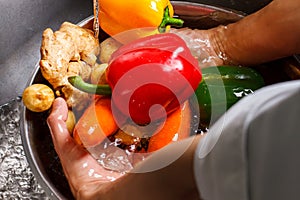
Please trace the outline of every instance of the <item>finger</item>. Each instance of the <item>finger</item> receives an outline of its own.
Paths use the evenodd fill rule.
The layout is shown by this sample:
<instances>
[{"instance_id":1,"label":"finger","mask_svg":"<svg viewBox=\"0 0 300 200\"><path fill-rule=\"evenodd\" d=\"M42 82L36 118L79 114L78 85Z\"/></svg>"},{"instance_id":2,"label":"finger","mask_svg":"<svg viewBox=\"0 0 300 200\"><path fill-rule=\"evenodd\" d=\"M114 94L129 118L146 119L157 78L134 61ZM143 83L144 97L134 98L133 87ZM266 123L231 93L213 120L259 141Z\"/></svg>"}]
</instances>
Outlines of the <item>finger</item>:
<instances>
[{"instance_id":1,"label":"finger","mask_svg":"<svg viewBox=\"0 0 300 200\"><path fill-rule=\"evenodd\" d=\"M59 157L64 170L67 177L72 180L76 180L77 174L82 174L77 172L81 166L86 166L82 164L86 162L90 165L94 165L90 163L95 162L85 150L80 146L76 144L67 129L66 122L67 118L68 108L65 100L61 98L56 98L53 104L52 110L47 120L48 125L51 133L54 146L57 153Z\"/></svg>"},{"instance_id":2,"label":"finger","mask_svg":"<svg viewBox=\"0 0 300 200\"><path fill-rule=\"evenodd\" d=\"M87 165L91 168L92 167L98 167L99 165L95 159L82 147L80 145L76 144L67 129L66 123L68 111L67 105L64 99L60 98L56 98L53 104L52 110L47 120L48 125L52 136L54 146L63 166L69 174L80 174L84 171ZM79 167L82 171L78 171Z\"/></svg>"},{"instance_id":3,"label":"finger","mask_svg":"<svg viewBox=\"0 0 300 200\"><path fill-rule=\"evenodd\" d=\"M47 119L48 126L49 126L53 141L55 147L60 155L60 151L63 147L66 142L67 141L71 139L70 134L67 129L66 123L68 111L68 108L66 102L61 98L57 98L54 102L52 107L52 111Z\"/></svg>"},{"instance_id":4,"label":"finger","mask_svg":"<svg viewBox=\"0 0 300 200\"><path fill-rule=\"evenodd\" d=\"M60 98L56 98L54 102L52 108L52 110L47 120L48 126L49 126L52 137L53 142L55 149L59 156L62 162L66 162L67 161L71 162L76 160L79 157L84 154L86 154L86 152L81 146L77 145L73 139L68 131L66 123L68 112L68 108L66 103L64 99Z\"/></svg>"},{"instance_id":5,"label":"finger","mask_svg":"<svg viewBox=\"0 0 300 200\"><path fill-rule=\"evenodd\" d=\"M81 190L83 185L88 185L91 183L102 183L109 182L121 176L122 174L104 169L100 165L83 147L75 143L75 142L68 131L66 124L68 109L67 105L64 99L60 98L56 98L53 104L52 110L47 120L48 125L52 136L54 146L57 153L60 159L64 172L69 183L72 191L74 195L77 195L77 192Z\"/></svg>"}]
</instances>

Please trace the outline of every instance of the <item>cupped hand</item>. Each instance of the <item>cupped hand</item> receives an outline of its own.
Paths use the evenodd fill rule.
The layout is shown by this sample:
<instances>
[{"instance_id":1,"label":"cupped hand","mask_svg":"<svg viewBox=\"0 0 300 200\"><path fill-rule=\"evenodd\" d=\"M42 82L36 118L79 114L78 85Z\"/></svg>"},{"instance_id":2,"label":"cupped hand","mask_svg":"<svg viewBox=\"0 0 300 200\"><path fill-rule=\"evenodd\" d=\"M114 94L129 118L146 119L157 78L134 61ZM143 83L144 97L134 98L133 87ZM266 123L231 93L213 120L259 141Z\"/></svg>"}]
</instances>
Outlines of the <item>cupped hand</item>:
<instances>
[{"instance_id":1,"label":"cupped hand","mask_svg":"<svg viewBox=\"0 0 300 200\"><path fill-rule=\"evenodd\" d=\"M76 199L160 199L184 199L188 193L191 199L198 199L199 195L194 181L192 168L193 164L193 156L195 149L200 137L191 137L185 140L168 145L164 150L154 153L142 162L139 162L139 167L135 168L137 173L120 173L103 168L85 149L74 141L67 129L66 123L68 110L66 103L63 98L58 98L54 101L51 113L47 120L52 136L55 149L61 161L62 166L72 192ZM170 159L170 155L175 155L176 158L165 167L161 166L161 161ZM160 167L150 170L154 166L160 166ZM177 158L176 155L182 155Z\"/></svg>"},{"instance_id":2,"label":"cupped hand","mask_svg":"<svg viewBox=\"0 0 300 200\"><path fill-rule=\"evenodd\" d=\"M73 139L67 129L66 123L68 112L68 108L65 100L61 98L58 98L54 101L51 113L47 120L48 125L50 129L55 149L59 157L65 174L70 186L71 190L73 194L76 199L89 199L94 197L98 192L108 184L112 183L112 181L122 176L122 174L120 173L104 169L83 147L75 143Z\"/></svg>"}]
</instances>

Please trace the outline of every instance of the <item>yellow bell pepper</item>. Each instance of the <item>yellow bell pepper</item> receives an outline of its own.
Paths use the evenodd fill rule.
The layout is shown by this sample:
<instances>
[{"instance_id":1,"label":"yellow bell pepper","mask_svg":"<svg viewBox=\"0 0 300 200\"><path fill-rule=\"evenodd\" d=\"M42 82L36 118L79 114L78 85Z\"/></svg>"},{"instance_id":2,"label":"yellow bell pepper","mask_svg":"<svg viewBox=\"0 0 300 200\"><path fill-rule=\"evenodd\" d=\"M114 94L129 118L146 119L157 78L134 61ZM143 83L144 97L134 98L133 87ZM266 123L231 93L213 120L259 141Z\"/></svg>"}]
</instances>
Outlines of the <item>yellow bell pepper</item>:
<instances>
[{"instance_id":1,"label":"yellow bell pepper","mask_svg":"<svg viewBox=\"0 0 300 200\"><path fill-rule=\"evenodd\" d=\"M169 0L99 0L100 3L99 8L99 13L98 17L100 26L105 32L111 36L114 36L125 31L134 30L139 30L135 32L135 37L140 37L160 32L164 32L168 29L170 25L182 26L183 22L181 19L172 18L174 13L173 7Z\"/></svg>"}]
</instances>

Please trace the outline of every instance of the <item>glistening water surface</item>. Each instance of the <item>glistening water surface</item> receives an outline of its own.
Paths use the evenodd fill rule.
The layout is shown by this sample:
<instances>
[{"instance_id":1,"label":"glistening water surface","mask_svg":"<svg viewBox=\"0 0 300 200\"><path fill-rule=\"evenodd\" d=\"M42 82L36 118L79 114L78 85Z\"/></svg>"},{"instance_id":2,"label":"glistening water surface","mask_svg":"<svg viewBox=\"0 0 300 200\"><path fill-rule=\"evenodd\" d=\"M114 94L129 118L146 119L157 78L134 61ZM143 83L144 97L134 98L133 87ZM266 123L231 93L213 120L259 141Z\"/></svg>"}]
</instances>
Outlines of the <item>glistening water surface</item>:
<instances>
[{"instance_id":1,"label":"glistening water surface","mask_svg":"<svg viewBox=\"0 0 300 200\"><path fill-rule=\"evenodd\" d=\"M24 152L22 144L20 126L20 117L21 99L11 100L9 103L0 106L0 199L4 199L8 200L13 199L49 199L43 190L37 182L32 173L26 158Z\"/></svg>"}]
</instances>

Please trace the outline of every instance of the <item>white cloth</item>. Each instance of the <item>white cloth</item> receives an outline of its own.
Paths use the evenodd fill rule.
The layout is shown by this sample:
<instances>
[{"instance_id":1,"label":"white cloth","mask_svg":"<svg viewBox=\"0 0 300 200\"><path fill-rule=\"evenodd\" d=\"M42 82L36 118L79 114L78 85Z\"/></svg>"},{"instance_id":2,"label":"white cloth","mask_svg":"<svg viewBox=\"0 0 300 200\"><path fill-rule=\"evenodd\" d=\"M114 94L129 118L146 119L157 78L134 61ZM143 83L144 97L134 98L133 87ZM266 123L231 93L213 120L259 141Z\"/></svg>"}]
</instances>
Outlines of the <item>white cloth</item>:
<instances>
[{"instance_id":1,"label":"white cloth","mask_svg":"<svg viewBox=\"0 0 300 200\"><path fill-rule=\"evenodd\" d=\"M213 125L207 135L199 144L195 156L195 164L194 168L195 176L199 191L204 200L281 200L285 199L290 200L300 200L300 80L286 82L265 87L246 97L241 100L235 105Z\"/></svg>"}]
</instances>

